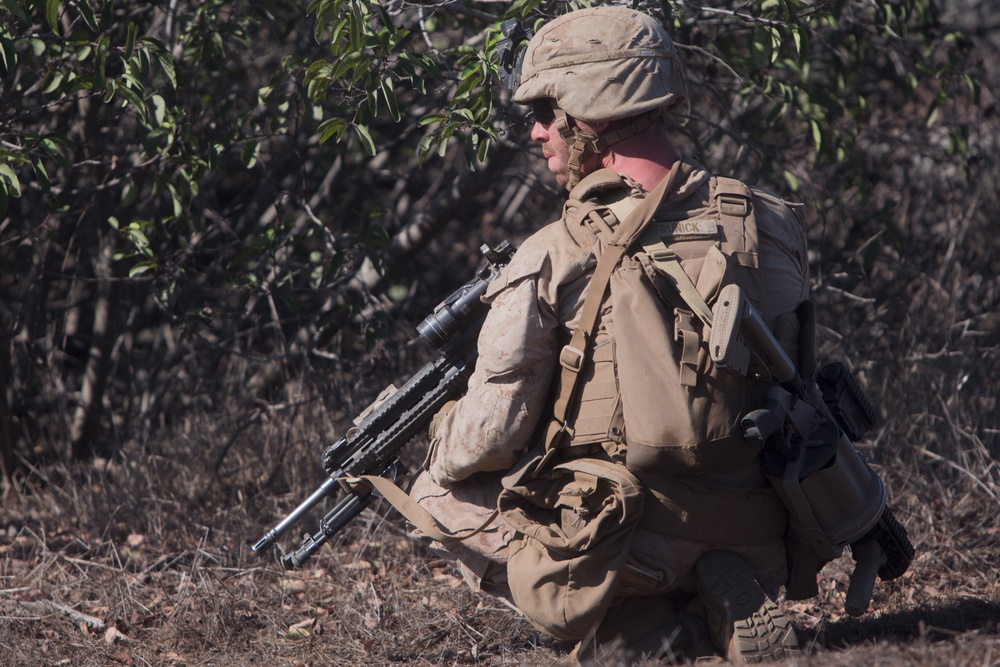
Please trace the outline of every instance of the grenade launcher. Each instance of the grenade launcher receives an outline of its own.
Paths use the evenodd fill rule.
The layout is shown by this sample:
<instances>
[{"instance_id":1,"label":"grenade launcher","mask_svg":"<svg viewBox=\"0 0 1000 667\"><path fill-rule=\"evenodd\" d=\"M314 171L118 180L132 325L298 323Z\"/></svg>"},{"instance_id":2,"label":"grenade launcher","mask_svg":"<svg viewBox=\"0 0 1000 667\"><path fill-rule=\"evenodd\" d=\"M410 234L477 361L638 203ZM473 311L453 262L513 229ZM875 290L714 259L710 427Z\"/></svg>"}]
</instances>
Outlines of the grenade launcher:
<instances>
[{"instance_id":1,"label":"grenade launcher","mask_svg":"<svg viewBox=\"0 0 1000 667\"><path fill-rule=\"evenodd\" d=\"M767 477L788 510L790 525L799 545L793 555L787 595L791 600L811 597L817 593L815 575L825 563L840 556L847 545L856 563L845 601L845 611L857 617L868 609L876 575L885 581L900 577L908 568L916 553L905 531L886 504L886 489L881 479L867 464L853 446L875 422L876 412L847 368L839 363L828 364L819 371L815 385L804 380L738 285L724 287L713 310L713 324L709 345L714 364L745 375L753 373L754 364L776 383L763 407L745 416L740 424L746 439L761 449Z\"/></svg>"},{"instance_id":2,"label":"grenade launcher","mask_svg":"<svg viewBox=\"0 0 1000 667\"><path fill-rule=\"evenodd\" d=\"M399 468L399 451L412 439L426 428L433 416L450 400L457 398L464 392L477 355L476 342L489 308L480 300L489 284L512 258L516 248L506 241L492 249L485 245L481 249L486 261L473 278L441 303L417 328L419 335L439 351L439 356L422 368L400 388L391 385L382 392L375 402L358 416L346 435L325 450L322 463L329 478L304 501L251 547L259 555L271 546L292 526L324 499L342 493L344 497L321 519L316 535L304 534L299 550L282 558L286 568L300 567L332 537L367 507L376 492L341 483L343 479L374 475L395 479Z\"/></svg>"}]
</instances>

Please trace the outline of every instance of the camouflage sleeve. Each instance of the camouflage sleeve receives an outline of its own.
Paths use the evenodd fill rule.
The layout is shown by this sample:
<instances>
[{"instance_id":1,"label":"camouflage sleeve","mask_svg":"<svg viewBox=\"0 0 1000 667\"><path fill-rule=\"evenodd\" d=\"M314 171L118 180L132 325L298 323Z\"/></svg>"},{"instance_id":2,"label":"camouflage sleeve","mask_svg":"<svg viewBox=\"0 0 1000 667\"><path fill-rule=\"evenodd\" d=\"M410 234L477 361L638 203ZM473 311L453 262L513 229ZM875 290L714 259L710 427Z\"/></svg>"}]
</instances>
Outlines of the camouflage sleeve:
<instances>
[{"instance_id":1,"label":"camouflage sleeve","mask_svg":"<svg viewBox=\"0 0 1000 667\"><path fill-rule=\"evenodd\" d=\"M491 285L487 298L493 302L479 339L479 357L466 394L436 425L424 466L436 483L446 485L461 481L478 472L502 470L512 467L529 441L542 414L557 358L556 353L558 321L553 307L541 293L545 291L547 258L541 254L517 257Z\"/></svg>"}]
</instances>

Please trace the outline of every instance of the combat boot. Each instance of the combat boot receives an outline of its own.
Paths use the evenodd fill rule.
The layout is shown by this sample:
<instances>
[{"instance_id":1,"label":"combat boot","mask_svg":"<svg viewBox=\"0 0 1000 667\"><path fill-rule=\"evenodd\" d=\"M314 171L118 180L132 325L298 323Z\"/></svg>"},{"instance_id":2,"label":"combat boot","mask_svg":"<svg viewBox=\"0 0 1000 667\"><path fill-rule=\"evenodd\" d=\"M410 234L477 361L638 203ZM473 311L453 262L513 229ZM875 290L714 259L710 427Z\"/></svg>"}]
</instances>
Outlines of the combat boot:
<instances>
[{"instance_id":1,"label":"combat boot","mask_svg":"<svg viewBox=\"0 0 1000 667\"><path fill-rule=\"evenodd\" d=\"M750 568L738 554L726 551L712 551L703 555L696 564L699 595L706 607L710 638L721 654L735 664L753 664L799 654L800 648L795 629L788 618L766 594L755 579Z\"/></svg>"}]
</instances>

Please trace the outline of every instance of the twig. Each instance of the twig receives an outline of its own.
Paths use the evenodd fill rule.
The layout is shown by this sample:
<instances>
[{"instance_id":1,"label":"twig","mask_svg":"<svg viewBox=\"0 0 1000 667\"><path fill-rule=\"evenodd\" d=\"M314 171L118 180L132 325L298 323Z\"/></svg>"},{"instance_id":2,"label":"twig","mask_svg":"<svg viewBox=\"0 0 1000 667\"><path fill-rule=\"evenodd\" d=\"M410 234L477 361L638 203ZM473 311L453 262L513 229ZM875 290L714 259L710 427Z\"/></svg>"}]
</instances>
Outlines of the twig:
<instances>
[{"instance_id":1,"label":"twig","mask_svg":"<svg viewBox=\"0 0 1000 667\"><path fill-rule=\"evenodd\" d=\"M0 600L0 611L12 618L19 618L23 620L39 620L49 616L62 615L77 623L82 623L96 632L106 630L106 624L100 619L77 611L71 608L49 600L28 601Z\"/></svg>"},{"instance_id":2,"label":"twig","mask_svg":"<svg viewBox=\"0 0 1000 667\"><path fill-rule=\"evenodd\" d=\"M966 475L973 481L974 485L978 487L997 503L1000 504L1000 499L986 484L970 471L954 462L921 446L918 451L927 457L933 460L945 463L950 467Z\"/></svg>"}]
</instances>

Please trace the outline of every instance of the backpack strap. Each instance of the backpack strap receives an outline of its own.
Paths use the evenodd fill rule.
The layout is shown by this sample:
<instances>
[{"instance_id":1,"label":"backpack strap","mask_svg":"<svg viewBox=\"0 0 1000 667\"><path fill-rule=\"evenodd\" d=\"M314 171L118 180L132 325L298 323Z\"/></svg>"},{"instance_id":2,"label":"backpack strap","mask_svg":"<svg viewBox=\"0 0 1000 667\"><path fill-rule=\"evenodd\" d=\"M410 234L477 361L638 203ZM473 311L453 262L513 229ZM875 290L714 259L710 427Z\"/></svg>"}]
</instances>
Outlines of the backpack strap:
<instances>
[{"instance_id":1,"label":"backpack strap","mask_svg":"<svg viewBox=\"0 0 1000 667\"><path fill-rule=\"evenodd\" d=\"M697 317L709 328L712 324L712 311L690 277L683 269L679 256L665 244L653 228L648 228L639 239L644 251L657 268L667 275L679 295ZM736 179L725 177L714 177L711 182L712 188L709 200L718 207L718 214L723 227L729 228L728 221L742 222L752 216L751 193L745 184ZM622 207L635 206L633 201L627 198L608 205L614 214L621 219L619 212ZM750 225L749 230L756 236L756 226ZM756 238L746 240L756 246Z\"/></svg>"},{"instance_id":2,"label":"backpack strap","mask_svg":"<svg viewBox=\"0 0 1000 667\"><path fill-rule=\"evenodd\" d=\"M672 285L691 310L706 326L711 327L712 323L712 311L691 279L683 268L679 257L673 250L668 247L653 229L647 229L645 233L640 237L639 242L654 265L667 275Z\"/></svg>"},{"instance_id":3,"label":"backpack strap","mask_svg":"<svg viewBox=\"0 0 1000 667\"><path fill-rule=\"evenodd\" d=\"M669 173L651 193L633 208L620 222L598 262L588 288L578 325L570 341L560 352L561 378L559 393L556 397L551 421L545 439L543 458L536 469L542 469L564 439L572 438L573 428L567 421L568 409L576 394L580 372L583 368L596 327L600 311L612 274L628 248L652 218L666 194L677 189L684 174L681 162L677 162Z\"/></svg>"}]
</instances>

